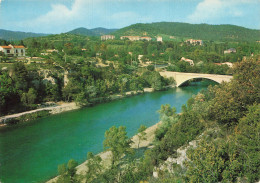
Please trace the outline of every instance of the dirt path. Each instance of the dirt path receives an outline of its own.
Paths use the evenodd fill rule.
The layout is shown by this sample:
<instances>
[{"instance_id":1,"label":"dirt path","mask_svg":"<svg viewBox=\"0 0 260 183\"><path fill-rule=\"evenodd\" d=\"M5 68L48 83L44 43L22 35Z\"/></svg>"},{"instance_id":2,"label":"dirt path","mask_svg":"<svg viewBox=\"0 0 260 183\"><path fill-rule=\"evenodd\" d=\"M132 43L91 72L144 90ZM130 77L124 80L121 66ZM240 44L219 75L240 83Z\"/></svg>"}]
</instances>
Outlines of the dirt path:
<instances>
[{"instance_id":1,"label":"dirt path","mask_svg":"<svg viewBox=\"0 0 260 183\"><path fill-rule=\"evenodd\" d=\"M54 106L42 108L33 110L20 113L18 113L1 117L0 118L0 124L4 125L6 121L16 118L17 118L24 115L33 113L41 111L49 110L51 114L61 113L62 112L77 109L80 107L76 106L76 103L74 102L70 102L72 103L60 103L56 104L59 106Z\"/></svg>"}]
</instances>

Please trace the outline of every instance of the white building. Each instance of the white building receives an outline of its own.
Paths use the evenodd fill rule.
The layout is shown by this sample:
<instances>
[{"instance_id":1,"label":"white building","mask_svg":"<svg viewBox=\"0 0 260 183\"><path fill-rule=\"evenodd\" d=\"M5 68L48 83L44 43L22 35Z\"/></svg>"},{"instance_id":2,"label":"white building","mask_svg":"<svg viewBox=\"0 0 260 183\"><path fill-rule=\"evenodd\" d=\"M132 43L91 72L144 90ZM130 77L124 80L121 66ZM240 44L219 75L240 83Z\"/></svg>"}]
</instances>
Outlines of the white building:
<instances>
[{"instance_id":1,"label":"white building","mask_svg":"<svg viewBox=\"0 0 260 183\"><path fill-rule=\"evenodd\" d=\"M193 60L184 58L183 56L181 59L181 61L187 62L192 66L194 66L194 64Z\"/></svg>"},{"instance_id":2,"label":"white building","mask_svg":"<svg viewBox=\"0 0 260 183\"><path fill-rule=\"evenodd\" d=\"M201 40L187 39L189 40L184 41L186 42L194 45L198 44L199 45L203 45L203 41Z\"/></svg>"},{"instance_id":3,"label":"white building","mask_svg":"<svg viewBox=\"0 0 260 183\"><path fill-rule=\"evenodd\" d=\"M139 36L121 36L120 38L121 40L125 39L129 39L131 41L136 41L140 40L141 37Z\"/></svg>"},{"instance_id":4,"label":"white building","mask_svg":"<svg viewBox=\"0 0 260 183\"><path fill-rule=\"evenodd\" d=\"M11 45L11 44L7 46L0 46L0 51L4 53L5 55L10 56L25 56L25 47L23 46L18 45L20 46Z\"/></svg>"},{"instance_id":5,"label":"white building","mask_svg":"<svg viewBox=\"0 0 260 183\"><path fill-rule=\"evenodd\" d=\"M162 42L163 41L161 36L158 36L157 38L157 42Z\"/></svg>"},{"instance_id":6,"label":"white building","mask_svg":"<svg viewBox=\"0 0 260 183\"><path fill-rule=\"evenodd\" d=\"M113 35L102 35L101 38L101 40L104 40L115 39L115 36Z\"/></svg>"},{"instance_id":7,"label":"white building","mask_svg":"<svg viewBox=\"0 0 260 183\"><path fill-rule=\"evenodd\" d=\"M224 54L235 53L236 53L236 49L235 48L231 48L227 50L224 50Z\"/></svg>"}]
</instances>

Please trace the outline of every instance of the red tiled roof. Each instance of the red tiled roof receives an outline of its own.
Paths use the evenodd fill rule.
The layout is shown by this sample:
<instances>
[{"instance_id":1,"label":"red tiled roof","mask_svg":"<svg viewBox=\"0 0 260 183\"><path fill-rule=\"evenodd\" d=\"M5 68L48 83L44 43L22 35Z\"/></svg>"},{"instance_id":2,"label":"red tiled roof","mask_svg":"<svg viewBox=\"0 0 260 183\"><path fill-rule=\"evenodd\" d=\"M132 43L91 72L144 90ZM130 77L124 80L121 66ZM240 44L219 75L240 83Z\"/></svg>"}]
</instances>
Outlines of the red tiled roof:
<instances>
[{"instance_id":1,"label":"red tiled roof","mask_svg":"<svg viewBox=\"0 0 260 183\"><path fill-rule=\"evenodd\" d=\"M0 46L1 47L7 49L11 49L13 47L7 46Z\"/></svg>"},{"instance_id":2,"label":"red tiled roof","mask_svg":"<svg viewBox=\"0 0 260 183\"><path fill-rule=\"evenodd\" d=\"M14 48L26 48L23 46L14 46Z\"/></svg>"}]
</instances>

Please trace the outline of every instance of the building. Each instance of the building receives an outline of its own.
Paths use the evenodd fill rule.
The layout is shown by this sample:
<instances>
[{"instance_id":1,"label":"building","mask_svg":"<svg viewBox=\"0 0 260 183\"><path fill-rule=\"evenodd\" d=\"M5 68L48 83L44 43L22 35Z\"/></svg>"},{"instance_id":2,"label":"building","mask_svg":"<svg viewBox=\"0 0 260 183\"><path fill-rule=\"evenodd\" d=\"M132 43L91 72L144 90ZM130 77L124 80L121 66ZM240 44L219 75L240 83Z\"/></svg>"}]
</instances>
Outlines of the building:
<instances>
[{"instance_id":1,"label":"building","mask_svg":"<svg viewBox=\"0 0 260 183\"><path fill-rule=\"evenodd\" d=\"M194 66L194 64L193 60L184 58L183 56L181 59L181 61L187 62L192 66Z\"/></svg>"},{"instance_id":2,"label":"building","mask_svg":"<svg viewBox=\"0 0 260 183\"><path fill-rule=\"evenodd\" d=\"M140 40L144 40L151 41L153 39L150 37L141 37Z\"/></svg>"},{"instance_id":3,"label":"building","mask_svg":"<svg viewBox=\"0 0 260 183\"><path fill-rule=\"evenodd\" d=\"M113 39L111 40L115 39L115 36L114 35L102 35L101 38L101 40L106 40Z\"/></svg>"},{"instance_id":4,"label":"building","mask_svg":"<svg viewBox=\"0 0 260 183\"><path fill-rule=\"evenodd\" d=\"M226 62L224 63L215 63L215 65L217 65L221 66L222 65L226 65L231 68L233 67L233 64L230 62Z\"/></svg>"},{"instance_id":5,"label":"building","mask_svg":"<svg viewBox=\"0 0 260 183\"><path fill-rule=\"evenodd\" d=\"M0 46L0 51L4 53L5 55L10 56L25 56L25 47L21 45L11 45L11 44L7 46Z\"/></svg>"},{"instance_id":6,"label":"building","mask_svg":"<svg viewBox=\"0 0 260 183\"><path fill-rule=\"evenodd\" d=\"M235 48L231 48L227 50L224 50L224 54L235 53L236 53L236 49Z\"/></svg>"},{"instance_id":7,"label":"building","mask_svg":"<svg viewBox=\"0 0 260 183\"><path fill-rule=\"evenodd\" d=\"M157 42L162 42L163 41L161 36L158 36L157 38Z\"/></svg>"},{"instance_id":8,"label":"building","mask_svg":"<svg viewBox=\"0 0 260 183\"><path fill-rule=\"evenodd\" d=\"M121 40L125 39L129 39L131 41L136 41L140 40L141 37L139 36L121 36L120 38Z\"/></svg>"},{"instance_id":9,"label":"building","mask_svg":"<svg viewBox=\"0 0 260 183\"><path fill-rule=\"evenodd\" d=\"M195 45L203 45L203 41L201 40L199 40L189 39L184 42L189 43Z\"/></svg>"}]
</instances>

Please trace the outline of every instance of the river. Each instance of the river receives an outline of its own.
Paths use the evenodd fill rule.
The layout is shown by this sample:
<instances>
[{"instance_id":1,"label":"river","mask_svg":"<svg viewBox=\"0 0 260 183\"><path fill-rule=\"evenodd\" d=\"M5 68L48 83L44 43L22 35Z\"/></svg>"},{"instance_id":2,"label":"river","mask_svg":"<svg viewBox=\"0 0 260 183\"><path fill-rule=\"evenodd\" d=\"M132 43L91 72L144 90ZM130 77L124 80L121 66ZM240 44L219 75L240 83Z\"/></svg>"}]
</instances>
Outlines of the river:
<instances>
[{"instance_id":1,"label":"river","mask_svg":"<svg viewBox=\"0 0 260 183\"><path fill-rule=\"evenodd\" d=\"M104 132L113 125L118 126L122 125L126 126L129 137L134 135L141 124L145 125L149 127L155 124L159 121L159 114L155 111L159 110L162 104L169 104L176 107L178 113L182 106L192 95L197 93L207 86L195 85L167 90L158 92L148 93L94 106L50 116L23 124L16 127L0 129L0 182L5 183L20 183L43 182L57 175L57 166L73 158L79 162L83 162L86 158L87 152L100 153L103 149Z\"/></svg>"}]
</instances>

